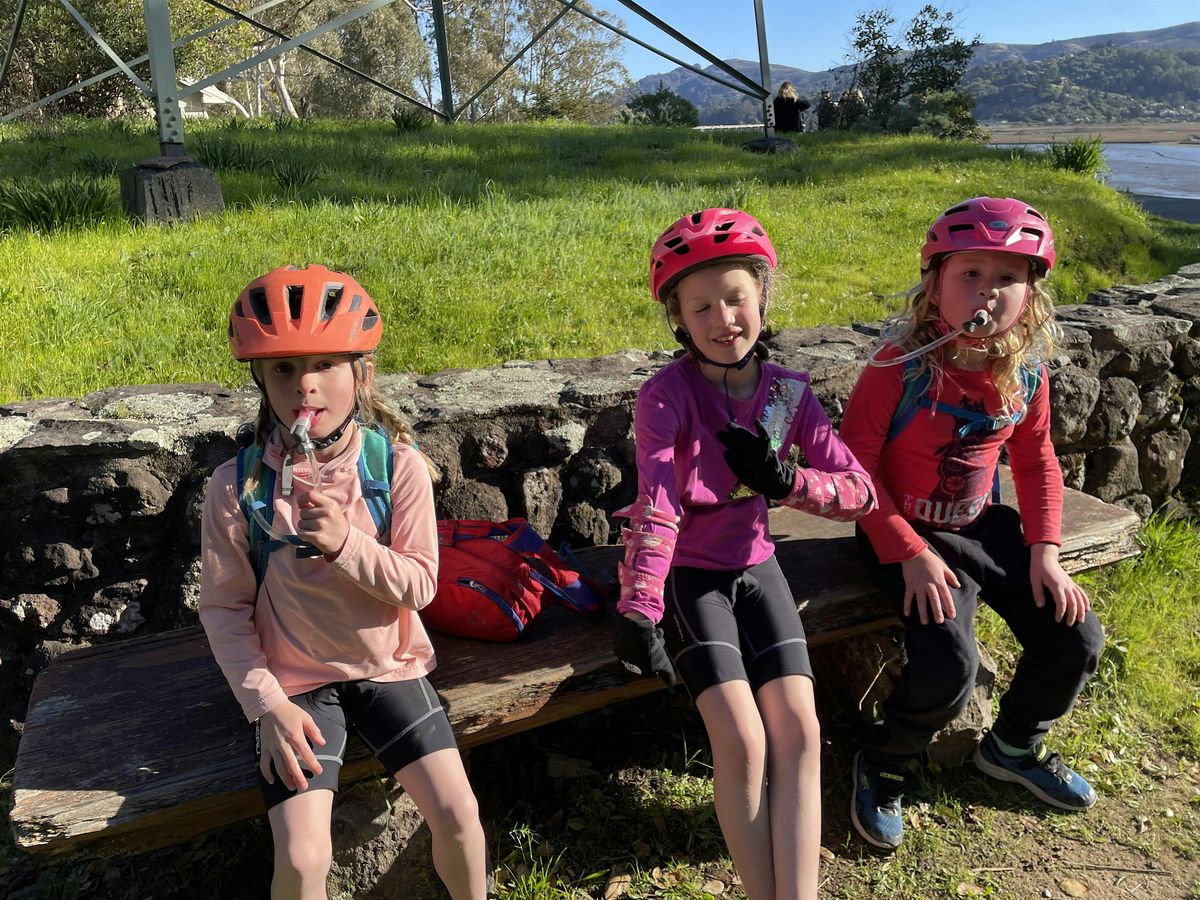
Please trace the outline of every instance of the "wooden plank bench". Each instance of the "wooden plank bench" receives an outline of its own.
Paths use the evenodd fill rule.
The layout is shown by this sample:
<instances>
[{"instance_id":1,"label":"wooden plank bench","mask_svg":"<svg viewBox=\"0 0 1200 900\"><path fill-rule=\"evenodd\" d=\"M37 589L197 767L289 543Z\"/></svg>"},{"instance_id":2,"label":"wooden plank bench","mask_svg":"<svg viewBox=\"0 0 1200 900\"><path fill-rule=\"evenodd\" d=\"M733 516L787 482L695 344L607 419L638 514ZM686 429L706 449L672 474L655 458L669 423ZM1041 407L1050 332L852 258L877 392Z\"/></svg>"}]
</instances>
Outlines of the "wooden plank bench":
<instances>
[{"instance_id":1,"label":"wooden plank bench","mask_svg":"<svg viewBox=\"0 0 1200 900\"><path fill-rule=\"evenodd\" d=\"M192 628L84 649L59 657L36 679L15 766L11 821L18 845L45 858L84 848L93 853L139 852L180 842L217 827L254 816L263 810L253 768L253 736L209 651L202 629ZM556 607L542 616L519 643L491 644L435 636L439 666L430 679L450 703L450 717L462 747L467 748L662 688L658 679L631 679L610 652L613 621L588 622ZM770 513L779 561L796 595L813 646L889 625L894 619L861 565L851 525L831 522L784 508ZM1067 491L1064 509L1063 567L1074 572L1136 555L1137 515L1075 491ZM579 554L594 571L614 573L620 547L589 548ZM342 769L343 784L361 778L376 767L360 744Z\"/></svg>"}]
</instances>

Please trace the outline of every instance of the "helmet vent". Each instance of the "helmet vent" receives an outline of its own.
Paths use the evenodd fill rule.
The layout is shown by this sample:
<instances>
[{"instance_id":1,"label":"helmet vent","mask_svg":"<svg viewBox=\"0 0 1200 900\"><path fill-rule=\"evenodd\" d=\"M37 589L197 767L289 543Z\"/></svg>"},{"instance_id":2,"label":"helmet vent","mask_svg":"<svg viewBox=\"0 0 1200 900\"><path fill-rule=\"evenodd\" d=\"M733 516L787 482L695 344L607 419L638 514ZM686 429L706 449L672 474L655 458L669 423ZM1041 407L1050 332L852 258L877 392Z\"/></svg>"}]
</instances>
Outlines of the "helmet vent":
<instances>
[{"instance_id":1,"label":"helmet vent","mask_svg":"<svg viewBox=\"0 0 1200 900\"><path fill-rule=\"evenodd\" d=\"M251 309L256 319L264 326L270 326L273 322L267 301L265 288L259 287L250 290L248 293Z\"/></svg>"},{"instance_id":2,"label":"helmet vent","mask_svg":"<svg viewBox=\"0 0 1200 900\"><path fill-rule=\"evenodd\" d=\"M289 310L289 315L292 320L298 320L301 316L303 295L304 291L303 286L299 285L292 285L287 287L287 298Z\"/></svg>"},{"instance_id":3,"label":"helmet vent","mask_svg":"<svg viewBox=\"0 0 1200 900\"><path fill-rule=\"evenodd\" d=\"M340 286L326 288L323 306L320 317L320 321L328 321L335 315L340 304L344 291L344 287Z\"/></svg>"},{"instance_id":4,"label":"helmet vent","mask_svg":"<svg viewBox=\"0 0 1200 900\"><path fill-rule=\"evenodd\" d=\"M727 232L734 224L732 220L727 222L716 225L714 230L721 232Z\"/></svg>"},{"instance_id":5,"label":"helmet vent","mask_svg":"<svg viewBox=\"0 0 1200 900\"><path fill-rule=\"evenodd\" d=\"M950 233L955 233L965 231L973 231L976 225L972 224L956 224L954 225L950 225L947 230Z\"/></svg>"},{"instance_id":6,"label":"helmet vent","mask_svg":"<svg viewBox=\"0 0 1200 900\"><path fill-rule=\"evenodd\" d=\"M675 247L682 242L683 239L682 236L677 236L664 242L664 246L670 249Z\"/></svg>"},{"instance_id":7,"label":"helmet vent","mask_svg":"<svg viewBox=\"0 0 1200 900\"><path fill-rule=\"evenodd\" d=\"M348 312L354 312L358 310L361 304L363 299L361 294L355 294L352 298L351 303L348 309Z\"/></svg>"},{"instance_id":8,"label":"helmet vent","mask_svg":"<svg viewBox=\"0 0 1200 900\"><path fill-rule=\"evenodd\" d=\"M1023 237L1027 237L1036 241L1040 241L1043 237L1043 232L1038 229L1030 227L1022 227L1019 232Z\"/></svg>"},{"instance_id":9,"label":"helmet vent","mask_svg":"<svg viewBox=\"0 0 1200 900\"><path fill-rule=\"evenodd\" d=\"M946 210L942 215L946 216L962 212L967 212L971 208L967 205L959 205Z\"/></svg>"},{"instance_id":10,"label":"helmet vent","mask_svg":"<svg viewBox=\"0 0 1200 900\"><path fill-rule=\"evenodd\" d=\"M765 237L765 233L762 229L757 226L751 227L751 230L755 235Z\"/></svg>"},{"instance_id":11,"label":"helmet vent","mask_svg":"<svg viewBox=\"0 0 1200 900\"><path fill-rule=\"evenodd\" d=\"M1026 208L1026 215L1031 215L1045 222L1045 217L1037 210L1032 208Z\"/></svg>"},{"instance_id":12,"label":"helmet vent","mask_svg":"<svg viewBox=\"0 0 1200 900\"><path fill-rule=\"evenodd\" d=\"M701 223L702 216L702 212L695 212L690 217L692 224L697 225Z\"/></svg>"},{"instance_id":13,"label":"helmet vent","mask_svg":"<svg viewBox=\"0 0 1200 900\"><path fill-rule=\"evenodd\" d=\"M379 322L379 314L376 309L372 308L366 312L364 316L361 330L365 332L369 331L375 327Z\"/></svg>"},{"instance_id":14,"label":"helmet vent","mask_svg":"<svg viewBox=\"0 0 1200 900\"><path fill-rule=\"evenodd\" d=\"M690 252L690 247L686 245L684 245L673 248L673 252L678 255L684 255Z\"/></svg>"},{"instance_id":15,"label":"helmet vent","mask_svg":"<svg viewBox=\"0 0 1200 900\"><path fill-rule=\"evenodd\" d=\"M721 234L715 235L713 240L714 244L721 244L728 240L729 236L728 232Z\"/></svg>"}]
</instances>

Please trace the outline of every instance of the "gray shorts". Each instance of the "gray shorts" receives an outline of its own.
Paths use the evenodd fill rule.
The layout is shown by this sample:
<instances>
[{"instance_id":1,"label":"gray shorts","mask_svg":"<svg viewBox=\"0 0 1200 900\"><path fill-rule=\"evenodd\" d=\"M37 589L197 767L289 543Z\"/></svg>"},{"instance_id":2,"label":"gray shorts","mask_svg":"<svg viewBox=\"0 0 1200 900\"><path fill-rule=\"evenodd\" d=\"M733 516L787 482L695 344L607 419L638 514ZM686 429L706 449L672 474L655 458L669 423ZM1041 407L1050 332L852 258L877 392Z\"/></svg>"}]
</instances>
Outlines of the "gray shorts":
<instances>
[{"instance_id":1,"label":"gray shorts","mask_svg":"<svg viewBox=\"0 0 1200 900\"><path fill-rule=\"evenodd\" d=\"M411 763L433 752L456 747L455 737L438 695L424 677L395 682L376 682L365 680L332 683L288 699L312 715L326 743L313 750L324 771L315 777L305 770L308 781L307 791L325 789L337 792L340 769L344 760L348 734L351 729L360 737L389 774L394 774ZM299 793L286 787L271 763L276 782L268 783L259 770L258 779L267 810ZM256 763L260 752L259 727L256 723Z\"/></svg>"}]
</instances>

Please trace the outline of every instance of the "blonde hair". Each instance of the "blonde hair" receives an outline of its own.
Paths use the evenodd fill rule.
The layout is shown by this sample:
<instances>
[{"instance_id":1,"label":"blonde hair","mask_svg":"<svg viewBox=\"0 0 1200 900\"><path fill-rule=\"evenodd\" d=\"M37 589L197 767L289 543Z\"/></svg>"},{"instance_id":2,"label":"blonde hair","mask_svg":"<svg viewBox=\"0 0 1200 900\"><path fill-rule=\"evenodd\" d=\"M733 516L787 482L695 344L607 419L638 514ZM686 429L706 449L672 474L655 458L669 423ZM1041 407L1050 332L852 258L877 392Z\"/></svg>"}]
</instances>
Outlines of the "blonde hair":
<instances>
[{"instance_id":1,"label":"blonde hair","mask_svg":"<svg viewBox=\"0 0 1200 900\"><path fill-rule=\"evenodd\" d=\"M414 447L424 460L435 483L440 479L440 473L435 464L418 447L410 424L402 415L390 408L378 392L373 381L365 376L366 358L362 357L354 361L356 386L355 395L358 410L357 417L363 427L380 426L391 443L399 443ZM255 381L259 383L260 403L254 426L254 440L261 447L265 447L272 431L277 423L268 399L255 372ZM260 478L262 462L261 455L254 470L246 477L243 493L246 498L252 497ZM256 361L250 361L252 370Z\"/></svg>"},{"instance_id":2,"label":"blonde hair","mask_svg":"<svg viewBox=\"0 0 1200 900\"><path fill-rule=\"evenodd\" d=\"M793 100L799 100L799 95L797 91L790 81L783 81L780 86L777 96Z\"/></svg>"},{"instance_id":3,"label":"blonde hair","mask_svg":"<svg viewBox=\"0 0 1200 900\"><path fill-rule=\"evenodd\" d=\"M1034 367L1042 356L1049 356L1063 333L1053 318L1053 301L1035 267L1030 260L1030 277L1026 303L1018 320L1008 331L987 343L987 370L1001 398L1002 406L1001 414L1008 415L1024 410L1025 400L1020 369ZM945 255L922 274L921 282L908 292L909 303L906 311L889 320L884 329L884 339L908 352L939 338L945 331L935 294ZM941 391L945 344L917 358L918 364L906 380L914 380L927 370L931 371L934 397Z\"/></svg>"}]
</instances>

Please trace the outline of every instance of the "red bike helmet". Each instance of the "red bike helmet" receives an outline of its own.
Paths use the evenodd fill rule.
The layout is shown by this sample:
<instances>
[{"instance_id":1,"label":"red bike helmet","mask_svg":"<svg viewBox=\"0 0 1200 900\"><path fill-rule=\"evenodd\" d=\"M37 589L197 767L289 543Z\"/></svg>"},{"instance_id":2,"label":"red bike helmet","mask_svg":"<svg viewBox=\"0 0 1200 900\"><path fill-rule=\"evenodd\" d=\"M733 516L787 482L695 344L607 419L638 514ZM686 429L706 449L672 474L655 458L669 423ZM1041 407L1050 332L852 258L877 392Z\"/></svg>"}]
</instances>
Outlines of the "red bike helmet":
<instances>
[{"instance_id":1,"label":"red bike helmet","mask_svg":"<svg viewBox=\"0 0 1200 900\"><path fill-rule=\"evenodd\" d=\"M256 359L338 353L367 353L377 348L382 332L381 318L375 303L357 281L345 274L317 265L304 268L289 266L277 268L254 280L242 292L230 312L228 339L234 357L241 362Z\"/></svg>"},{"instance_id":2,"label":"red bike helmet","mask_svg":"<svg viewBox=\"0 0 1200 900\"><path fill-rule=\"evenodd\" d=\"M1052 230L1042 214L1021 200L978 197L963 202L946 210L931 226L921 251L922 271L927 270L945 255L952 252L985 250L1012 253L1026 256L1034 262L1039 276L1045 277L1053 266L1056 257Z\"/></svg>"},{"instance_id":3,"label":"red bike helmet","mask_svg":"<svg viewBox=\"0 0 1200 900\"><path fill-rule=\"evenodd\" d=\"M651 293L658 302L665 302L668 292L680 278L699 265L725 257L762 257L774 269L777 261L775 249L759 222L752 216L742 211L722 208L710 208L681 218L663 232L652 247L650 266Z\"/></svg>"}]
</instances>

